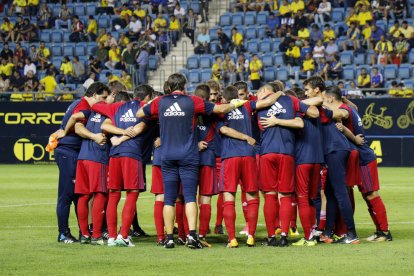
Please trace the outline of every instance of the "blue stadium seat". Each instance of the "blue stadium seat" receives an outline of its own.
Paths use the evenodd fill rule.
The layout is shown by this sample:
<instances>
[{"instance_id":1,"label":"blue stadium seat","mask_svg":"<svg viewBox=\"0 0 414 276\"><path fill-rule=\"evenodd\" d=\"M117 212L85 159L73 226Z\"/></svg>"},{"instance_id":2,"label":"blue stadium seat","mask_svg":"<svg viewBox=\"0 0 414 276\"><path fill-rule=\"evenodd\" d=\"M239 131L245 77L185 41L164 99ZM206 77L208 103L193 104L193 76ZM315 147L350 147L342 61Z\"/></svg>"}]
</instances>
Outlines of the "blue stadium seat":
<instances>
[{"instance_id":1,"label":"blue stadium seat","mask_svg":"<svg viewBox=\"0 0 414 276\"><path fill-rule=\"evenodd\" d=\"M255 40L254 40L247 42L246 48L247 52L252 53L257 53L259 51L258 47L259 43Z\"/></svg>"},{"instance_id":2,"label":"blue stadium seat","mask_svg":"<svg viewBox=\"0 0 414 276\"><path fill-rule=\"evenodd\" d=\"M93 17L96 13L96 5L94 4L87 4L86 9L86 15L93 15Z\"/></svg>"},{"instance_id":3,"label":"blue stadium seat","mask_svg":"<svg viewBox=\"0 0 414 276\"><path fill-rule=\"evenodd\" d=\"M86 51L87 51L85 46L83 45L81 45L77 44L74 48L74 55L78 56L82 56L86 55Z\"/></svg>"},{"instance_id":4,"label":"blue stadium seat","mask_svg":"<svg viewBox=\"0 0 414 276\"><path fill-rule=\"evenodd\" d=\"M375 23L377 27L378 27L385 31L386 34L388 31L388 25L387 21L383 20L377 20Z\"/></svg>"},{"instance_id":5,"label":"blue stadium seat","mask_svg":"<svg viewBox=\"0 0 414 276\"><path fill-rule=\"evenodd\" d=\"M61 10L61 5L55 5L57 6L53 6L52 10L51 8L52 12L52 16L54 17L58 17L59 16L60 8Z\"/></svg>"},{"instance_id":6,"label":"blue stadium seat","mask_svg":"<svg viewBox=\"0 0 414 276\"><path fill-rule=\"evenodd\" d=\"M211 68L212 59L213 59L212 55L202 55L201 57L200 55L199 64L200 68Z\"/></svg>"},{"instance_id":7,"label":"blue stadium seat","mask_svg":"<svg viewBox=\"0 0 414 276\"><path fill-rule=\"evenodd\" d=\"M358 53L354 55L354 64L359 65L367 64L365 62L365 54L363 53Z\"/></svg>"},{"instance_id":8,"label":"blue stadium seat","mask_svg":"<svg viewBox=\"0 0 414 276\"><path fill-rule=\"evenodd\" d=\"M87 46L87 55L91 55L95 54L92 52L97 49L98 46L96 42L92 43L89 42Z\"/></svg>"},{"instance_id":9,"label":"blue stadium seat","mask_svg":"<svg viewBox=\"0 0 414 276\"><path fill-rule=\"evenodd\" d=\"M62 58L60 57L53 57L52 59L52 63L59 71L62 62Z\"/></svg>"},{"instance_id":10,"label":"blue stadium seat","mask_svg":"<svg viewBox=\"0 0 414 276\"><path fill-rule=\"evenodd\" d=\"M211 69L203 69L200 73L200 78L202 83L204 83L210 79L211 79L212 72Z\"/></svg>"},{"instance_id":11,"label":"blue stadium seat","mask_svg":"<svg viewBox=\"0 0 414 276\"><path fill-rule=\"evenodd\" d=\"M74 8L73 13L79 16L83 16L86 15L85 6L81 4L80 5L76 5Z\"/></svg>"},{"instance_id":12,"label":"blue stadium seat","mask_svg":"<svg viewBox=\"0 0 414 276\"><path fill-rule=\"evenodd\" d=\"M331 14L332 21L336 22L340 22L343 21L344 17L344 14L342 10L336 9L334 8Z\"/></svg>"},{"instance_id":13,"label":"blue stadium seat","mask_svg":"<svg viewBox=\"0 0 414 276\"><path fill-rule=\"evenodd\" d=\"M218 37L216 32L219 27L217 26L213 26L215 27L210 28L209 33L211 41L212 40L218 40Z\"/></svg>"},{"instance_id":14,"label":"blue stadium seat","mask_svg":"<svg viewBox=\"0 0 414 276\"><path fill-rule=\"evenodd\" d=\"M218 42L216 41L212 41L210 44L210 53L212 54L216 54L217 52L217 48Z\"/></svg>"},{"instance_id":15,"label":"blue stadium seat","mask_svg":"<svg viewBox=\"0 0 414 276\"><path fill-rule=\"evenodd\" d=\"M275 55L274 60L274 65L277 66L281 66L285 65L284 58L284 53L281 53L279 52Z\"/></svg>"},{"instance_id":16,"label":"blue stadium seat","mask_svg":"<svg viewBox=\"0 0 414 276\"><path fill-rule=\"evenodd\" d=\"M225 26L227 27L223 27L222 29L225 34L231 39L232 37L232 28L234 27L230 26Z\"/></svg>"},{"instance_id":17,"label":"blue stadium seat","mask_svg":"<svg viewBox=\"0 0 414 276\"><path fill-rule=\"evenodd\" d=\"M366 55L366 64L371 64L371 58L373 55L376 56L376 54L374 50L369 50L367 54Z\"/></svg>"},{"instance_id":18,"label":"blue stadium seat","mask_svg":"<svg viewBox=\"0 0 414 276\"><path fill-rule=\"evenodd\" d=\"M354 80L355 78L355 70L354 66L345 66L343 72L343 79L346 80Z\"/></svg>"},{"instance_id":19,"label":"blue stadium seat","mask_svg":"<svg viewBox=\"0 0 414 276\"><path fill-rule=\"evenodd\" d=\"M50 40L51 36L50 32L48 32L42 31L40 34L40 40L45 42L46 43L50 42L51 40L51 38Z\"/></svg>"},{"instance_id":20,"label":"blue stadium seat","mask_svg":"<svg viewBox=\"0 0 414 276\"><path fill-rule=\"evenodd\" d=\"M408 55L408 62L412 64L414 64L414 49L411 49L411 50Z\"/></svg>"},{"instance_id":21,"label":"blue stadium seat","mask_svg":"<svg viewBox=\"0 0 414 276\"><path fill-rule=\"evenodd\" d=\"M231 24L231 15L229 14L224 14L220 16L219 25L224 27L225 26L230 26Z\"/></svg>"},{"instance_id":22,"label":"blue stadium seat","mask_svg":"<svg viewBox=\"0 0 414 276\"><path fill-rule=\"evenodd\" d=\"M257 29L257 37L262 39L267 37L266 32L266 26L259 26Z\"/></svg>"},{"instance_id":23,"label":"blue stadium seat","mask_svg":"<svg viewBox=\"0 0 414 276\"><path fill-rule=\"evenodd\" d=\"M231 22L232 20L232 25L236 27L240 26L244 24L243 21L244 21L243 19L244 15L241 13L235 13L237 14L233 14L232 17Z\"/></svg>"},{"instance_id":24,"label":"blue stadium seat","mask_svg":"<svg viewBox=\"0 0 414 276\"><path fill-rule=\"evenodd\" d=\"M414 81L412 80L404 80L404 84L406 88L407 87L413 88L414 86Z\"/></svg>"},{"instance_id":25,"label":"blue stadium seat","mask_svg":"<svg viewBox=\"0 0 414 276\"><path fill-rule=\"evenodd\" d=\"M276 78L276 72L274 68L265 68L263 74L263 80L266 82L270 82L275 80Z\"/></svg>"},{"instance_id":26,"label":"blue stadium seat","mask_svg":"<svg viewBox=\"0 0 414 276\"><path fill-rule=\"evenodd\" d=\"M63 41L62 33L59 31L53 31L51 37L51 42L58 43L64 42Z\"/></svg>"},{"instance_id":27,"label":"blue stadium seat","mask_svg":"<svg viewBox=\"0 0 414 276\"><path fill-rule=\"evenodd\" d=\"M107 83L108 80L107 79L106 75L104 73L100 73L99 76L99 81L103 83Z\"/></svg>"},{"instance_id":28,"label":"blue stadium seat","mask_svg":"<svg viewBox=\"0 0 414 276\"><path fill-rule=\"evenodd\" d=\"M344 65L351 65L353 62L353 51L343 51L340 56L340 62Z\"/></svg>"},{"instance_id":29,"label":"blue stadium seat","mask_svg":"<svg viewBox=\"0 0 414 276\"><path fill-rule=\"evenodd\" d=\"M257 34L256 33L256 27L250 27L246 28L245 34L245 38L249 40L250 39L255 39Z\"/></svg>"},{"instance_id":30,"label":"blue stadium seat","mask_svg":"<svg viewBox=\"0 0 414 276\"><path fill-rule=\"evenodd\" d=\"M259 12L257 15L256 20L256 24L261 25L263 25L267 23L267 19L268 13L266 12Z\"/></svg>"},{"instance_id":31,"label":"blue stadium seat","mask_svg":"<svg viewBox=\"0 0 414 276\"><path fill-rule=\"evenodd\" d=\"M266 39L262 40L259 46L260 46L260 52L265 53L269 53L272 49L272 43L271 39Z\"/></svg>"},{"instance_id":32,"label":"blue stadium seat","mask_svg":"<svg viewBox=\"0 0 414 276\"><path fill-rule=\"evenodd\" d=\"M71 45L67 45L63 46L63 56L68 56L70 57L74 55L74 47Z\"/></svg>"},{"instance_id":33,"label":"blue stadium seat","mask_svg":"<svg viewBox=\"0 0 414 276\"><path fill-rule=\"evenodd\" d=\"M199 70L191 70L190 72L189 70L188 77L188 81L191 83L197 83L197 85L200 81L200 77Z\"/></svg>"},{"instance_id":34,"label":"blue stadium seat","mask_svg":"<svg viewBox=\"0 0 414 276\"><path fill-rule=\"evenodd\" d=\"M183 74L188 80L188 69L186 68L181 68L179 71L180 74Z\"/></svg>"},{"instance_id":35,"label":"blue stadium seat","mask_svg":"<svg viewBox=\"0 0 414 276\"><path fill-rule=\"evenodd\" d=\"M403 79L410 79L411 77L411 71L412 65L410 64L401 64L398 70L398 78Z\"/></svg>"},{"instance_id":36,"label":"blue stadium seat","mask_svg":"<svg viewBox=\"0 0 414 276\"><path fill-rule=\"evenodd\" d=\"M111 23L108 16L103 16L99 17L97 24L98 22L98 28L109 28L111 24Z\"/></svg>"},{"instance_id":37,"label":"blue stadium seat","mask_svg":"<svg viewBox=\"0 0 414 276\"><path fill-rule=\"evenodd\" d=\"M384 73L383 75L384 79L388 80L389 79L393 79L397 78L397 75L398 69L397 65L393 64L387 64L384 69Z\"/></svg>"},{"instance_id":38,"label":"blue stadium seat","mask_svg":"<svg viewBox=\"0 0 414 276\"><path fill-rule=\"evenodd\" d=\"M276 79L279 80L284 81L288 81L289 79L289 71L285 68L279 68L278 70L277 68L276 75Z\"/></svg>"},{"instance_id":39,"label":"blue stadium seat","mask_svg":"<svg viewBox=\"0 0 414 276\"><path fill-rule=\"evenodd\" d=\"M71 33L70 31L66 31L64 32L63 33L63 42L70 42L69 36L70 38Z\"/></svg>"},{"instance_id":40,"label":"blue stadium seat","mask_svg":"<svg viewBox=\"0 0 414 276\"><path fill-rule=\"evenodd\" d=\"M149 58L148 63L149 61L148 66L149 70L155 71L158 67L158 57L154 55L150 55Z\"/></svg>"},{"instance_id":41,"label":"blue stadium seat","mask_svg":"<svg viewBox=\"0 0 414 276\"><path fill-rule=\"evenodd\" d=\"M265 53L262 58L262 62L264 67L273 67L273 59L274 55L270 51L266 53Z\"/></svg>"},{"instance_id":42,"label":"blue stadium seat","mask_svg":"<svg viewBox=\"0 0 414 276\"><path fill-rule=\"evenodd\" d=\"M190 7L194 12L195 14L199 14L200 10L200 5L198 1L194 1L190 3Z\"/></svg>"},{"instance_id":43,"label":"blue stadium seat","mask_svg":"<svg viewBox=\"0 0 414 276\"><path fill-rule=\"evenodd\" d=\"M51 53L53 57L58 57L62 56L62 50L61 46L57 45L55 45L50 48L51 49Z\"/></svg>"},{"instance_id":44,"label":"blue stadium seat","mask_svg":"<svg viewBox=\"0 0 414 276\"><path fill-rule=\"evenodd\" d=\"M190 56L187 60L187 68L190 69L198 69L199 67L199 57L197 56Z\"/></svg>"},{"instance_id":45,"label":"blue stadium seat","mask_svg":"<svg viewBox=\"0 0 414 276\"><path fill-rule=\"evenodd\" d=\"M276 39L274 39L272 45L273 52L274 51L276 52L279 51L279 46L281 42L280 40Z\"/></svg>"},{"instance_id":46,"label":"blue stadium seat","mask_svg":"<svg viewBox=\"0 0 414 276\"><path fill-rule=\"evenodd\" d=\"M256 16L255 13L253 13L247 12L244 18L244 24L247 25L254 25L256 20Z\"/></svg>"}]
</instances>

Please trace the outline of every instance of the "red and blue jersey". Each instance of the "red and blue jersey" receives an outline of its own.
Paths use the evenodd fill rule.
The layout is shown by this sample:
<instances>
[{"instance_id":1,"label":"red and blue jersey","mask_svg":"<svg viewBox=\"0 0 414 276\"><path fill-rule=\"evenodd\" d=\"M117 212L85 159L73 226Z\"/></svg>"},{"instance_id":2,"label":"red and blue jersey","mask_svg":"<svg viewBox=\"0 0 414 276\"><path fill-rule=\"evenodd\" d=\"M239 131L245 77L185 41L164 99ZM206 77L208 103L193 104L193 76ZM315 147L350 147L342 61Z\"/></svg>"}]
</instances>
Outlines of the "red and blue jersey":
<instances>
[{"instance_id":1,"label":"red and blue jersey","mask_svg":"<svg viewBox=\"0 0 414 276\"><path fill-rule=\"evenodd\" d=\"M153 157L152 164L157 166L161 166L162 162L161 155L161 147L163 146L156 148L155 147L153 153Z\"/></svg>"},{"instance_id":2,"label":"red and blue jersey","mask_svg":"<svg viewBox=\"0 0 414 276\"><path fill-rule=\"evenodd\" d=\"M109 141L103 145L98 145L95 141L88 139L83 139L80 152L78 158L80 160L87 160L108 165L109 163L109 158L110 144L108 144ZM93 133L102 133L101 126L104 121L106 117L96 112L92 111L89 117L86 125L86 129Z\"/></svg>"},{"instance_id":3,"label":"red and blue jersey","mask_svg":"<svg viewBox=\"0 0 414 276\"><path fill-rule=\"evenodd\" d=\"M271 153L276 153L294 156L295 154L295 136L296 134L294 129L286 127L276 126L265 128L259 125L262 131L262 136L260 148L260 155ZM267 108L258 111L258 118L265 118L273 115L277 118L286 120L293 119L296 117L302 117L304 113L306 113L308 106L300 102L297 98L285 95L280 97L274 104Z\"/></svg>"},{"instance_id":4,"label":"red and blue jersey","mask_svg":"<svg viewBox=\"0 0 414 276\"><path fill-rule=\"evenodd\" d=\"M198 140L207 142L208 144L206 149L200 152L200 166L216 166L215 157L215 142L214 144L215 134L217 133L216 129L218 117L216 116L207 116L198 116L197 124L198 134Z\"/></svg>"},{"instance_id":5,"label":"red and blue jersey","mask_svg":"<svg viewBox=\"0 0 414 276\"><path fill-rule=\"evenodd\" d=\"M350 151L350 147L347 138L337 129L336 125L336 121L333 120L333 111L329 110L322 107L318 107L321 121L322 125L322 135L323 147L324 155L326 155L336 151L342 151L340 150Z\"/></svg>"},{"instance_id":6,"label":"red and blue jersey","mask_svg":"<svg viewBox=\"0 0 414 276\"><path fill-rule=\"evenodd\" d=\"M197 124L197 115L202 114L210 115L214 108L214 104L208 102L199 97L184 94L180 92L173 92L172 94L157 98L150 104L146 106L142 109L147 117L154 116L158 117L160 125L160 134L162 149L162 160L194 160L198 162L199 158L198 147L198 140L196 128Z\"/></svg>"},{"instance_id":7,"label":"red and blue jersey","mask_svg":"<svg viewBox=\"0 0 414 276\"><path fill-rule=\"evenodd\" d=\"M138 119L135 115L139 109L143 104L142 102L134 100L127 102L120 102L112 104L96 104L92 107L93 111L97 112L106 116L112 121L113 125L119 128L124 129L135 126L137 124L143 121L147 124L149 123L141 119ZM111 147L110 152L110 157L129 157L138 160L142 160L142 153L143 146L144 134L141 134L124 142L117 146Z\"/></svg>"},{"instance_id":8,"label":"red and blue jersey","mask_svg":"<svg viewBox=\"0 0 414 276\"><path fill-rule=\"evenodd\" d=\"M238 108L233 110L225 115L223 120L218 123L217 130L219 131L221 127L226 126L251 137L253 136L252 127L252 112L256 110L256 101L249 101L242 106ZM255 155L255 148L247 143L246 141L232 138L222 134L221 153L221 158L224 159L234 157L252 156L253 158Z\"/></svg>"},{"instance_id":9,"label":"red and blue jersey","mask_svg":"<svg viewBox=\"0 0 414 276\"><path fill-rule=\"evenodd\" d=\"M349 117L345 120L343 120L343 124L355 135L362 134L365 138L365 132L362 123L362 121L357 111L348 105L342 104L340 108L348 111ZM363 145L357 146L352 143L349 143L359 151L360 163L361 166L364 166L373 161L376 160L376 156L372 149L367 145L366 140Z\"/></svg>"},{"instance_id":10,"label":"red and blue jersey","mask_svg":"<svg viewBox=\"0 0 414 276\"><path fill-rule=\"evenodd\" d=\"M159 137L159 126L157 121L152 120L148 122L147 128L146 131L141 135L144 135L143 140L143 146L142 148L143 156L142 158L143 164L149 164L151 161L151 156L154 149L154 141L156 137Z\"/></svg>"},{"instance_id":11,"label":"red and blue jersey","mask_svg":"<svg viewBox=\"0 0 414 276\"><path fill-rule=\"evenodd\" d=\"M295 163L299 165L300 164L315 164L324 163L324 159L322 141L321 127L321 123L319 118L312 118L304 117L304 128L297 132L295 148Z\"/></svg>"},{"instance_id":12,"label":"red and blue jersey","mask_svg":"<svg viewBox=\"0 0 414 276\"><path fill-rule=\"evenodd\" d=\"M65 114L61 124L61 129L65 129L66 126L71 116L74 114L81 112L83 113L85 118L89 118L90 112L90 107L88 103L83 96L82 99L76 100L68 107ZM73 127L66 136L59 140L58 147L65 147L76 151L80 150L82 142L82 138L75 133ZM80 121L86 125L86 119Z\"/></svg>"}]
</instances>

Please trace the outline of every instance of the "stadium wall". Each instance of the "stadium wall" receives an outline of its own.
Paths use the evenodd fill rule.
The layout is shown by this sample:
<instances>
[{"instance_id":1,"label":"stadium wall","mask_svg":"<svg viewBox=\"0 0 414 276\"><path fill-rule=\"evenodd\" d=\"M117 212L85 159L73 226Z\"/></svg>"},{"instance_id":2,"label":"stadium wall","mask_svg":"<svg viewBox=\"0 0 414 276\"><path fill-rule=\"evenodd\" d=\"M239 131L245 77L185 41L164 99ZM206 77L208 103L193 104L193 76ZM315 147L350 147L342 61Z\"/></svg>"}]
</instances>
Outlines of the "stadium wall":
<instances>
[{"instance_id":1,"label":"stadium wall","mask_svg":"<svg viewBox=\"0 0 414 276\"><path fill-rule=\"evenodd\" d=\"M70 103L66 102L25 102L21 103L5 102L0 102L0 163L12 164L19 163L30 163L39 164L54 163L53 153L49 153L45 150L49 134L55 131L59 126L66 110ZM381 99L368 99L354 100L358 107L362 123L366 131L366 137L369 145L375 151L380 166L414 166L414 99L395 99L383 98Z\"/></svg>"}]
</instances>

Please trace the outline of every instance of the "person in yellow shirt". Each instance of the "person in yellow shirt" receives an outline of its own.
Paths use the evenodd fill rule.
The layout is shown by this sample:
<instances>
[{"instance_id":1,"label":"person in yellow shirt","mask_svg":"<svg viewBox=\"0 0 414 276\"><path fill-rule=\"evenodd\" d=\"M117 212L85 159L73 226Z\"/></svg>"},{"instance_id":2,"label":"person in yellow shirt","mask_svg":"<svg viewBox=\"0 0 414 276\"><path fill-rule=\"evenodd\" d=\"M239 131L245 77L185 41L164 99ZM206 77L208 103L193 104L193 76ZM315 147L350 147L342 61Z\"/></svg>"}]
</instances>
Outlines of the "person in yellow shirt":
<instances>
[{"instance_id":1,"label":"person in yellow shirt","mask_svg":"<svg viewBox=\"0 0 414 276\"><path fill-rule=\"evenodd\" d=\"M369 74L367 72L365 68L362 68L361 71L360 75L358 77L358 87L361 88L370 88L371 86L371 78Z\"/></svg>"},{"instance_id":2,"label":"person in yellow shirt","mask_svg":"<svg viewBox=\"0 0 414 276\"><path fill-rule=\"evenodd\" d=\"M141 5L139 3L135 4L133 14L135 14L142 22L145 18L146 14L146 10L142 8L141 9Z\"/></svg>"},{"instance_id":3,"label":"person in yellow shirt","mask_svg":"<svg viewBox=\"0 0 414 276\"><path fill-rule=\"evenodd\" d=\"M112 44L108 54L109 58L109 59L105 64L106 67L111 70L114 70L118 68L118 64L121 60L121 52L119 48L116 45Z\"/></svg>"},{"instance_id":4,"label":"person in yellow shirt","mask_svg":"<svg viewBox=\"0 0 414 276\"><path fill-rule=\"evenodd\" d=\"M24 14L26 13L27 3L27 1L25 0L13 0L10 7L8 11L8 16L12 16Z\"/></svg>"},{"instance_id":5,"label":"person in yellow shirt","mask_svg":"<svg viewBox=\"0 0 414 276\"><path fill-rule=\"evenodd\" d=\"M118 45L122 47L123 48L124 48L128 45L130 41L128 37L127 37L125 33L121 33L119 38Z\"/></svg>"},{"instance_id":6,"label":"person in yellow shirt","mask_svg":"<svg viewBox=\"0 0 414 276\"><path fill-rule=\"evenodd\" d=\"M72 79L72 76L74 72L73 70L73 66L68 56L65 56L63 59L60 69L60 71L63 76L62 80L64 80L66 84L67 84L71 83Z\"/></svg>"},{"instance_id":7,"label":"person in yellow shirt","mask_svg":"<svg viewBox=\"0 0 414 276\"><path fill-rule=\"evenodd\" d=\"M122 77L121 75L120 81L124 84L127 89L127 90L131 91L133 89L132 80L131 76L126 72L128 71L123 70L122 73Z\"/></svg>"},{"instance_id":8,"label":"person in yellow shirt","mask_svg":"<svg viewBox=\"0 0 414 276\"><path fill-rule=\"evenodd\" d=\"M363 5L361 8L361 9L358 14L358 22L360 27L365 26L366 23L370 23L373 19L373 18L372 14L370 10L367 10L367 6Z\"/></svg>"},{"instance_id":9,"label":"person in yellow shirt","mask_svg":"<svg viewBox=\"0 0 414 276\"><path fill-rule=\"evenodd\" d=\"M0 74L4 75L6 78L7 80L12 75L14 67L14 64L10 62L9 63L6 59L2 59L1 61L0 70Z\"/></svg>"},{"instance_id":10,"label":"person in yellow shirt","mask_svg":"<svg viewBox=\"0 0 414 276\"><path fill-rule=\"evenodd\" d=\"M305 40L309 40L310 36L310 33L308 28L302 25L298 31L297 37L292 35L291 37L296 40L296 45L300 47L303 45Z\"/></svg>"},{"instance_id":11,"label":"person in yellow shirt","mask_svg":"<svg viewBox=\"0 0 414 276\"><path fill-rule=\"evenodd\" d=\"M167 24L167 20L164 18L162 13L159 13L157 17L153 22L153 26L154 32L158 32L161 29L166 30Z\"/></svg>"},{"instance_id":12,"label":"person in yellow shirt","mask_svg":"<svg viewBox=\"0 0 414 276\"><path fill-rule=\"evenodd\" d=\"M389 34L392 38L392 40L397 40L399 36L401 33L401 29L402 29L400 25L398 20L396 20L389 30Z\"/></svg>"},{"instance_id":13,"label":"person in yellow shirt","mask_svg":"<svg viewBox=\"0 0 414 276\"><path fill-rule=\"evenodd\" d=\"M376 55L371 55L371 64L374 65L378 62L378 64L383 64L392 63L392 59L391 58L393 50L393 46L391 42L387 40L386 39L384 35L382 35L379 42L376 45L374 50L375 50Z\"/></svg>"},{"instance_id":14,"label":"person in yellow shirt","mask_svg":"<svg viewBox=\"0 0 414 276\"><path fill-rule=\"evenodd\" d=\"M296 14L300 9L301 11L305 10L305 6L304 1L300 0L292 0L294 1L290 4L290 8L293 14Z\"/></svg>"},{"instance_id":15,"label":"person in yellow shirt","mask_svg":"<svg viewBox=\"0 0 414 276\"><path fill-rule=\"evenodd\" d=\"M40 45L37 51L37 58L38 62L43 70L48 66L50 57L50 50L45 46L45 42L41 40Z\"/></svg>"},{"instance_id":16,"label":"person in yellow shirt","mask_svg":"<svg viewBox=\"0 0 414 276\"><path fill-rule=\"evenodd\" d=\"M222 56L217 56L215 59L216 62L213 64L212 69L212 79L220 83L223 83L224 79L224 77L223 64L222 66L223 61L221 57Z\"/></svg>"},{"instance_id":17,"label":"person in yellow shirt","mask_svg":"<svg viewBox=\"0 0 414 276\"><path fill-rule=\"evenodd\" d=\"M233 28L232 29L232 40L233 46L236 51L236 52L239 56L240 53L245 51L244 46L244 39L242 34L238 32L237 28L235 27Z\"/></svg>"},{"instance_id":18,"label":"person in yellow shirt","mask_svg":"<svg viewBox=\"0 0 414 276\"><path fill-rule=\"evenodd\" d=\"M114 75L110 72L107 72L106 74L107 82L110 83L116 81L120 81L122 83L120 78L118 76Z\"/></svg>"},{"instance_id":19,"label":"person in yellow shirt","mask_svg":"<svg viewBox=\"0 0 414 276\"><path fill-rule=\"evenodd\" d=\"M396 97L399 97L400 95L400 90L399 85L396 80L392 81L391 86L388 91L389 95Z\"/></svg>"},{"instance_id":20,"label":"person in yellow shirt","mask_svg":"<svg viewBox=\"0 0 414 276\"><path fill-rule=\"evenodd\" d=\"M105 44L108 38L106 29L104 28L100 28L99 31L99 35L96 40L96 41L98 44L101 43Z\"/></svg>"},{"instance_id":21,"label":"person in yellow shirt","mask_svg":"<svg viewBox=\"0 0 414 276\"><path fill-rule=\"evenodd\" d=\"M33 93L32 88L30 84L26 83L24 87L24 92L26 93L13 93L10 98L10 101L15 102L29 101L33 101Z\"/></svg>"},{"instance_id":22,"label":"person in yellow shirt","mask_svg":"<svg viewBox=\"0 0 414 276\"><path fill-rule=\"evenodd\" d=\"M296 66L299 64L300 60L300 50L298 46L296 46L294 41L292 39L289 44L289 48L287 50L285 54L285 63L292 66Z\"/></svg>"},{"instance_id":23,"label":"person in yellow shirt","mask_svg":"<svg viewBox=\"0 0 414 276\"><path fill-rule=\"evenodd\" d=\"M1 42L5 41L7 42L11 37L13 31L14 25L8 18L4 18L2 23L0 27L0 40Z\"/></svg>"},{"instance_id":24,"label":"person in yellow shirt","mask_svg":"<svg viewBox=\"0 0 414 276\"><path fill-rule=\"evenodd\" d=\"M132 12L129 8L127 4L123 4L119 12L119 17L112 20L112 24L115 28L116 30L121 29L123 29L128 25L130 16L132 16Z\"/></svg>"},{"instance_id":25,"label":"person in yellow shirt","mask_svg":"<svg viewBox=\"0 0 414 276\"><path fill-rule=\"evenodd\" d=\"M372 32L371 27L368 23L366 23L362 31L363 40L362 45L367 45L368 50L369 49L371 36Z\"/></svg>"},{"instance_id":26,"label":"person in yellow shirt","mask_svg":"<svg viewBox=\"0 0 414 276\"><path fill-rule=\"evenodd\" d=\"M403 97L406 98L412 98L414 94L413 88L409 87L403 87Z\"/></svg>"},{"instance_id":27,"label":"person in yellow shirt","mask_svg":"<svg viewBox=\"0 0 414 276\"><path fill-rule=\"evenodd\" d=\"M325 24L325 28L323 32L324 42L329 42L329 40L337 38L336 37L334 30L332 29L330 24Z\"/></svg>"},{"instance_id":28,"label":"person in yellow shirt","mask_svg":"<svg viewBox=\"0 0 414 276\"><path fill-rule=\"evenodd\" d=\"M411 39L414 32L414 28L413 26L409 26L407 21L404 20L400 29L400 33L403 34L406 39Z\"/></svg>"},{"instance_id":29,"label":"person in yellow shirt","mask_svg":"<svg viewBox=\"0 0 414 276\"><path fill-rule=\"evenodd\" d=\"M315 64L313 59L312 58L311 53L307 53L305 57L305 59L302 64L301 74L306 74L307 78L310 78L312 74L315 69Z\"/></svg>"},{"instance_id":30,"label":"person in yellow shirt","mask_svg":"<svg viewBox=\"0 0 414 276\"><path fill-rule=\"evenodd\" d=\"M172 42L175 48L177 46L177 42L179 38L180 28L180 22L178 18L177 19L175 15L171 15L170 19L169 30L171 34L172 40Z\"/></svg>"},{"instance_id":31,"label":"person in yellow shirt","mask_svg":"<svg viewBox=\"0 0 414 276\"><path fill-rule=\"evenodd\" d=\"M257 90L260 88L262 72L263 65L261 61L258 57L257 54L254 54L251 61L249 65L250 73L250 78L252 85L253 90Z\"/></svg>"},{"instance_id":32,"label":"person in yellow shirt","mask_svg":"<svg viewBox=\"0 0 414 276\"><path fill-rule=\"evenodd\" d=\"M96 41L98 32L98 25L96 20L95 19L93 15L90 15L88 25L86 29L85 34L89 39L89 41Z\"/></svg>"},{"instance_id":33,"label":"person in yellow shirt","mask_svg":"<svg viewBox=\"0 0 414 276\"><path fill-rule=\"evenodd\" d=\"M345 21L348 26L350 26L352 22L353 22L357 24L359 22L358 17L358 15L356 14L354 9L353 8L349 8L349 14L346 18Z\"/></svg>"},{"instance_id":34,"label":"person in yellow shirt","mask_svg":"<svg viewBox=\"0 0 414 276\"><path fill-rule=\"evenodd\" d=\"M352 22L347 32L346 37L348 39L342 42L342 46L344 50L348 50L348 46L352 46L354 51L360 47L360 31L358 27L357 29L356 23Z\"/></svg>"},{"instance_id":35,"label":"person in yellow shirt","mask_svg":"<svg viewBox=\"0 0 414 276\"><path fill-rule=\"evenodd\" d=\"M35 17L37 14L39 4L39 0L27 0L27 4L28 12L31 17Z\"/></svg>"},{"instance_id":36,"label":"person in yellow shirt","mask_svg":"<svg viewBox=\"0 0 414 276\"><path fill-rule=\"evenodd\" d=\"M287 22L291 15L291 8L287 0L283 0L282 3L282 4L279 8L278 13L279 11L279 15L278 15L281 20L281 24L283 25L288 23Z\"/></svg>"},{"instance_id":37,"label":"person in yellow shirt","mask_svg":"<svg viewBox=\"0 0 414 276\"><path fill-rule=\"evenodd\" d=\"M39 91L38 98L41 100L53 100L55 91L59 91L60 93L60 89L55 79L55 75L53 71L48 71L47 76L40 80Z\"/></svg>"}]
</instances>

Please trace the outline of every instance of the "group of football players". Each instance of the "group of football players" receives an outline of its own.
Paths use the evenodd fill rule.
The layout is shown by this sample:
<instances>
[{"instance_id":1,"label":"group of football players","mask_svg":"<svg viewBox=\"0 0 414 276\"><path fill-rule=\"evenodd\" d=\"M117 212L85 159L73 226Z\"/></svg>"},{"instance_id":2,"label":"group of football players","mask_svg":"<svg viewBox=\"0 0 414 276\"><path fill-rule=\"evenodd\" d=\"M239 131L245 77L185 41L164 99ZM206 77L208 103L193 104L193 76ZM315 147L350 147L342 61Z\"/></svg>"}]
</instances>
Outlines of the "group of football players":
<instances>
[{"instance_id":1,"label":"group of football players","mask_svg":"<svg viewBox=\"0 0 414 276\"><path fill-rule=\"evenodd\" d=\"M247 247L255 246L261 192L264 199L264 217L268 236L263 244L269 246L289 246L288 236L298 232L290 223L298 211L305 237L291 245L300 246L315 246L317 242L351 244L359 244L354 219L354 200L353 187L357 186L368 206L368 210L376 227L376 232L367 240L375 242L393 240L388 225L386 209L378 192L379 184L376 157L364 139L364 130L355 105L342 97L340 89L335 86L326 87L322 78L314 76L304 81L304 89L284 90L283 82L277 81L263 85L253 96L245 82L239 82L221 89L219 84L212 80L197 86L193 96L185 92L186 80L182 74L172 74L165 83L163 92L156 92L148 85L140 85L134 91L133 98L114 82L107 86L99 82L92 83L83 97L70 105L63 119L61 128L52 135L58 140L54 153L59 169L59 182L57 212L59 231L58 241L65 243L77 242L69 230L68 221L71 202L75 203L80 231L79 241L84 244L116 246L133 246L130 227L145 234L138 226L136 204L140 193L146 189L146 164L152 163L152 175L151 192L155 195L154 216L158 245L173 249L177 243L196 249L212 246L205 240L210 228L212 196L217 195L217 216L214 233L223 234L222 219L228 233L228 248L239 247L235 227L236 215L235 200L237 188L241 185L243 212L246 223ZM120 230L118 224L117 211L122 191L126 193ZM178 240L174 240L175 223L177 223Z\"/></svg>"}]
</instances>

